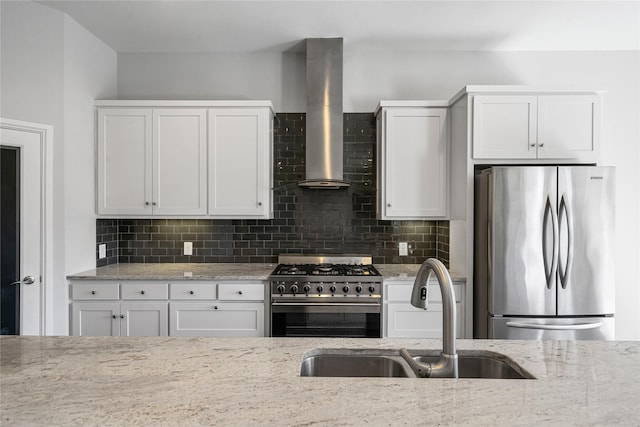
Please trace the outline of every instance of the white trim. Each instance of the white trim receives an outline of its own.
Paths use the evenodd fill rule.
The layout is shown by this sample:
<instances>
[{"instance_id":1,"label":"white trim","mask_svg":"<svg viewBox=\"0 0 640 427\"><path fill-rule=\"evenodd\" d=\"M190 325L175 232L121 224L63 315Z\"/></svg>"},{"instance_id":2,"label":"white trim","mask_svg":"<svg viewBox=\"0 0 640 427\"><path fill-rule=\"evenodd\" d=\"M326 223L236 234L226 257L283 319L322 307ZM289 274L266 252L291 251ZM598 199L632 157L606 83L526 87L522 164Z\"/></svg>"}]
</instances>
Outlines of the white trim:
<instances>
[{"instance_id":1,"label":"white trim","mask_svg":"<svg viewBox=\"0 0 640 427\"><path fill-rule=\"evenodd\" d=\"M40 134L41 166L41 175L43 194L41 207L44 220L41 231L42 235L41 261L42 265L41 308L41 323L40 330L42 335L53 335L53 196L52 178L53 174L52 144L53 140L53 126L4 118L0 118L0 128Z\"/></svg>"},{"instance_id":2,"label":"white trim","mask_svg":"<svg viewBox=\"0 0 640 427\"><path fill-rule=\"evenodd\" d=\"M241 108L252 107L256 108L265 107L269 108L272 115L274 114L274 108L272 102L267 100L95 100L94 105L97 107L162 107L181 107L204 108Z\"/></svg>"}]
</instances>

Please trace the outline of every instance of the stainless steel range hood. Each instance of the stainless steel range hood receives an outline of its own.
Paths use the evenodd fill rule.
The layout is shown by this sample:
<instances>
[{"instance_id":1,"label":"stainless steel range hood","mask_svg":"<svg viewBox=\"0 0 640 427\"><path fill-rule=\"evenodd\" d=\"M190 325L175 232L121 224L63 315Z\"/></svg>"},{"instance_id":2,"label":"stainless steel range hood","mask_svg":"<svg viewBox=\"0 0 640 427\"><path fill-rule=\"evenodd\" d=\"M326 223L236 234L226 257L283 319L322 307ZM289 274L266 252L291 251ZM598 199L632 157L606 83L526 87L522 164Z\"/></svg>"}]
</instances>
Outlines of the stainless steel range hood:
<instances>
[{"instance_id":1,"label":"stainless steel range hood","mask_svg":"<svg viewBox=\"0 0 640 427\"><path fill-rule=\"evenodd\" d=\"M306 124L306 180L298 182L300 187L334 189L348 187L349 183L343 181L343 107L342 103L343 81L343 38L314 38L306 40L306 87L307 101Z\"/></svg>"}]
</instances>

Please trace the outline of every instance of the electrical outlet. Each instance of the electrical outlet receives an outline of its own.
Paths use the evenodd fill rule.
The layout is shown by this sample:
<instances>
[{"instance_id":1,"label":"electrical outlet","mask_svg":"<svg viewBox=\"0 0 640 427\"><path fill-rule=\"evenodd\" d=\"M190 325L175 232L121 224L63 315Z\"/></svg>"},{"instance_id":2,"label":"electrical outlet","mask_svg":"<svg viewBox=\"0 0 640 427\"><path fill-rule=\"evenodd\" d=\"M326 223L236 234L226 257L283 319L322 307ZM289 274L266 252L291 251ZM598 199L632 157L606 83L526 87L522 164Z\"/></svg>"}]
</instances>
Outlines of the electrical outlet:
<instances>
[{"instance_id":1,"label":"electrical outlet","mask_svg":"<svg viewBox=\"0 0 640 427\"><path fill-rule=\"evenodd\" d=\"M184 255L192 255L193 253L193 243L191 242L184 242Z\"/></svg>"},{"instance_id":2,"label":"electrical outlet","mask_svg":"<svg viewBox=\"0 0 640 427\"><path fill-rule=\"evenodd\" d=\"M408 256L408 243L406 242L399 242L399 256Z\"/></svg>"},{"instance_id":3,"label":"electrical outlet","mask_svg":"<svg viewBox=\"0 0 640 427\"><path fill-rule=\"evenodd\" d=\"M99 259L106 258L106 244L99 244L98 247L99 255Z\"/></svg>"}]
</instances>

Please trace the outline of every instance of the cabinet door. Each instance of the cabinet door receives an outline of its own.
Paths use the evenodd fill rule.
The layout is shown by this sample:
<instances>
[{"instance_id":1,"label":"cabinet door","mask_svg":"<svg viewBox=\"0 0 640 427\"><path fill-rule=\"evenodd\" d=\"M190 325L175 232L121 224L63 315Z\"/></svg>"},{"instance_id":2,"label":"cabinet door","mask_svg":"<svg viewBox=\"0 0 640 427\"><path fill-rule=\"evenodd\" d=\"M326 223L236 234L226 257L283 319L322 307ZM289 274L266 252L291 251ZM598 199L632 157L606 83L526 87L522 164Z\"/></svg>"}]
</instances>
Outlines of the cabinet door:
<instances>
[{"instance_id":1,"label":"cabinet door","mask_svg":"<svg viewBox=\"0 0 640 427\"><path fill-rule=\"evenodd\" d=\"M153 215L205 215L207 211L207 198L206 109L153 109L154 132L153 137Z\"/></svg>"},{"instance_id":2,"label":"cabinet door","mask_svg":"<svg viewBox=\"0 0 640 427\"><path fill-rule=\"evenodd\" d=\"M118 302L82 302L82 303L72 303L72 334L75 336L120 336L120 308Z\"/></svg>"},{"instance_id":3,"label":"cabinet door","mask_svg":"<svg viewBox=\"0 0 640 427\"><path fill-rule=\"evenodd\" d=\"M442 338L443 330L443 309L442 304L429 304L428 310L424 310L414 307L408 303L389 303L386 308L387 336L391 338ZM461 303L457 301L456 306L456 335L459 339L464 337L463 307Z\"/></svg>"},{"instance_id":4,"label":"cabinet door","mask_svg":"<svg viewBox=\"0 0 640 427\"><path fill-rule=\"evenodd\" d=\"M151 191L152 169L152 114L150 109L126 109L106 108L98 110L98 135L97 172L98 214L123 214L150 215L152 211L152 195Z\"/></svg>"},{"instance_id":5,"label":"cabinet door","mask_svg":"<svg viewBox=\"0 0 640 427\"><path fill-rule=\"evenodd\" d=\"M537 142L537 96L492 96L474 96L473 101L473 158L478 159L535 159Z\"/></svg>"},{"instance_id":6,"label":"cabinet door","mask_svg":"<svg viewBox=\"0 0 640 427\"><path fill-rule=\"evenodd\" d=\"M600 133L600 100L598 96L580 95L552 96L538 96L538 159L587 159L594 157Z\"/></svg>"},{"instance_id":7,"label":"cabinet door","mask_svg":"<svg viewBox=\"0 0 640 427\"><path fill-rule=\"evenodd\" d=\"M167 302L128 302L126 301L121 303L121 336L168 336L168 306Z\"/></svg>"},{"instance_id":8,"label":"cabinet door","mask_svg":"<svg viewBox=\"0 0 640 427\"><path fill-rule=\"evenodd\" d=\"M443 217L447 215L448 173L446 126L446 109L423 109L400 108L386 110L385 163L383 219L417 219L431 217Z\"/></svg>"},{"instance_id":9,"label":"cabinet door","mask_svg":"<svg viewBox=\"0 0 640 427\"><path fill-rule=\"evenodd\" d=\"M264 336L264 303L222 303L214 301L206 303L188 302L170 304L170 336L206 336L229 337L259 337Z\"/></svg>"},{"instance_id":10,"label":"cabinet door","mask_svg":"<svg viewBox=\"0 0 640 427\"><path fill-rule=\"evenodd\" d=\"M271 214L271 166L270 161L271 139L268 111L264 109L240 108L236 109L209 109L209 214L216 217L239 218L268 218Z\"/></svg>"}]
</instances>

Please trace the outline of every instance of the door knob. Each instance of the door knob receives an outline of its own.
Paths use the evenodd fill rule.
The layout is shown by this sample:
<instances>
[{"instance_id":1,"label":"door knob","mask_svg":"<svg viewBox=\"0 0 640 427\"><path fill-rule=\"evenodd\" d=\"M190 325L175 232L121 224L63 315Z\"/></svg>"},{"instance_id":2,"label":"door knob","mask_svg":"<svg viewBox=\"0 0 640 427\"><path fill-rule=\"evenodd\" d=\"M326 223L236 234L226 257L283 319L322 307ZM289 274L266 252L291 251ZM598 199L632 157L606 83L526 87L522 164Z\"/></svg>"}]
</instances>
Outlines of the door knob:
<instances>
[{"instance_id":1,"label":"door knob","mask_svg":"<svg viewBox=\"0 0 640 427\"><path fill-rule=\"evenodd\" d=\"M12 285L23 284L28 285L32 284L35 282L35 278L32 276L26 276L21 280L15 281L9 284Z\"/></svg>"}]
</instances>

